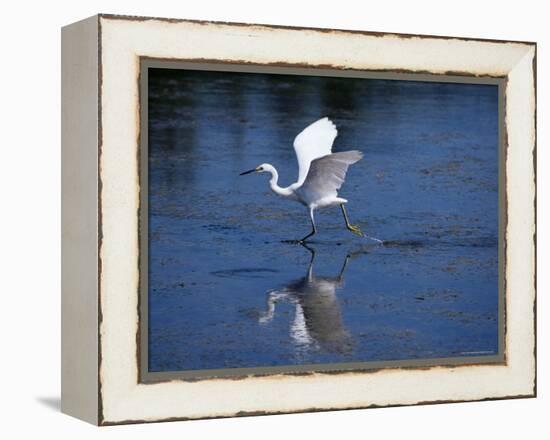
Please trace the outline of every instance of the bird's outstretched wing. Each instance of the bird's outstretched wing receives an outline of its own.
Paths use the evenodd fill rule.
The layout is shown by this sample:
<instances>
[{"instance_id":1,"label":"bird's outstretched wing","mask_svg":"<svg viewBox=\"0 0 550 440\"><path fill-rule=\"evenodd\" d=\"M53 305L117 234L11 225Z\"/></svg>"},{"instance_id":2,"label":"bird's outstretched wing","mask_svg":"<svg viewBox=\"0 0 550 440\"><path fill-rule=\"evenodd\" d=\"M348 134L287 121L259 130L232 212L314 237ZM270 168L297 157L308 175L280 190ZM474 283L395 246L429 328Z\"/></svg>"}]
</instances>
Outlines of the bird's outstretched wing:
<instances>
[{"instance_id":1,"label":"bird's outstretched wing","mask_svg":"<svg viewBox=\"0 0 550 440\"><path fill-rule=\"evenodd\" d=\"M311 162L315 159L331 153L334 140L338 133L334 124L326 117L309 125L301 132L297 135L294 141L294 145L299 167L298 184L302 184L307 176Z\"/></svg>"},{"instance_id":2,"label":"bird's outstretched wing","mask_svg":"<svg viewBox=\"0 0 550 440\"><path fill-rule=\"evenodd\" d=\"M349 166L359 161L363 156L361 152L356 150L339 152L326 155L312 161L306 178L301 189L320 198L334 193L342 186Z\"/></svg>"}]
</instances>

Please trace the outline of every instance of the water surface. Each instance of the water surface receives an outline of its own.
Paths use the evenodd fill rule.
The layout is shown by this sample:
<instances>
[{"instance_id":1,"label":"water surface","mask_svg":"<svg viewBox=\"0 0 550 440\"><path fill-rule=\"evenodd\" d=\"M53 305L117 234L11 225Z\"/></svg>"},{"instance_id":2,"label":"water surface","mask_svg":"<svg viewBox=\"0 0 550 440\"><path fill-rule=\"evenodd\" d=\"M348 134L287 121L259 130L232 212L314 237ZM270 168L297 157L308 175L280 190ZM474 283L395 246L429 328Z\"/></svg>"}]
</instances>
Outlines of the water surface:
<instances>
[{"instance_id":1,"label":"water surface","mask_svg":"<svg viewBox=\"0 0 550 440\"><path fill-rule=\"evenodd\" d=\"M166 371L451 357L498 353L498 87L481 85L150 69L149 80L149 371ZM329 115L339 129L333 151L360 149L365 158L351 167L340 195L348 200L350 219L368 234L387 242L382 246L347 232L339 208L330 208L316 213L318 234L307 248L281 242L302 237L311 230L305 207L270 193L267 175L237 175L266 161L278 168L282 187L296 181L297 164L291 141L308 124Z\"/></svg>"}]
</instances>

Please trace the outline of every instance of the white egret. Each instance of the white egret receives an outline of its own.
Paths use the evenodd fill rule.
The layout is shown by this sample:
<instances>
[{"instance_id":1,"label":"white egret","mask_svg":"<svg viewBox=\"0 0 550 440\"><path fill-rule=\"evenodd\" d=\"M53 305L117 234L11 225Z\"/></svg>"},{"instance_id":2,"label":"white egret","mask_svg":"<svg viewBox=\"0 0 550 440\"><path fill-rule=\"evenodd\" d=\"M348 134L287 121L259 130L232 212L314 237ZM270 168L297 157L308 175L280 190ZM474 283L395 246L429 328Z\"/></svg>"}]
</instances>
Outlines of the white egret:
<instances>
[{"instance_id":1,"label":"white egret","mask_svg":"<svg viewBox=\"0 0 550 440\"><path fill-rule=\"evenodd\" d=\"M278 186L278 171L270 164L264 163L253 169L241 173L241 175L266 172L271 174L270 187L276 194L296 201L306 206L308 209L312 227L312 231L304 237L296 242L303 243L317 232L314 216L315 209L338 205L341 207L347 229L361 237L365 236L358 226L351 225L344 205L349 201L338 196L337 192L344 182L348 167L362 159L362 153L356 150L332 153L332 145L338 133L336 127L328 117L324 117L308 126L296 136L293 144L297 158L299 167L298 181L285 188Z\"/></svg>"}]
</instances>

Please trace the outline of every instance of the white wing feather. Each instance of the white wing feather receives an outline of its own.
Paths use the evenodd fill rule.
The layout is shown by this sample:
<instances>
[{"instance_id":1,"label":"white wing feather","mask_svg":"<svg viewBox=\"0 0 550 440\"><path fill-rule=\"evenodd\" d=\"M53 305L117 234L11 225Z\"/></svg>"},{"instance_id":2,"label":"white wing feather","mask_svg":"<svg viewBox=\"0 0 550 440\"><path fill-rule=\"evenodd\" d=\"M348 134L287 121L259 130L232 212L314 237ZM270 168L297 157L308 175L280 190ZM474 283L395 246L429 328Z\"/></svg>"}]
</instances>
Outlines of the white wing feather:
<instances>
[{"instance_id":1,"label":"white wing feather","mask_svg":"<svg viewBox=\"0 0 550 440\"><path fill-rule=\"evenodd\" d=\"M332 153L312 161L306 178L300 189L314 199L320 199L327 196L334 195L344 182L347 170L349 166L359 161L363 156L361 152L356 150L342 152Z\"/></svg>"},{"instance_id":2,"label":"white wing feather","mask_svg":"<svg viewBox=\"0 0 550 440\"><path fill-rule=\"evenodd\" d=\"M334 124L326 117L309 125L301 132L297 135L294 141L294 147L296 154L299 167L298 184L302 184L306 178L312 161L317 158L324 156L332 152L332 146L338 132Z\"/></svg>"}]
</instances>

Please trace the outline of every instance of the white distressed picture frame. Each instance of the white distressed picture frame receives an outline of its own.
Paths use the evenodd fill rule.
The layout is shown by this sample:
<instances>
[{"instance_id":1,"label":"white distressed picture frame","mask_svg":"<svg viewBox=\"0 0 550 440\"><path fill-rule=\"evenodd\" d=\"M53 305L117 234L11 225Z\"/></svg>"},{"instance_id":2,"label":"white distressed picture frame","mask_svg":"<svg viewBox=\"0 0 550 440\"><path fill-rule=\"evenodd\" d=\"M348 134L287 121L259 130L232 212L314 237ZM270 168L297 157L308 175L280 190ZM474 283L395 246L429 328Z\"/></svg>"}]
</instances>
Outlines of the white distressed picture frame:
<instances>
[{"instance_id":1,"label":"white distressed picture frame","mask_svg":"<svg viewBox=\"0 0 550 440\"><path fill-rule=\"evenodd\" d=\"M219 23L101 15L64 27L62 35L63 113L62 117L63 187L62 411L97 425L279 413L525 397L536 395L535 293L536 113L536 47L534 43L497 41ZM139 378L139 228L140 191L139 182L139 141L140 135L139 80L141 58L246 64L449 75L505 77L506 176L505 285L505 363L498 365L437 366L428 368L388 368L375 371L273 375L191 381L175 380L157 383L140 383Z\"/></svg>"}]
</instances>

